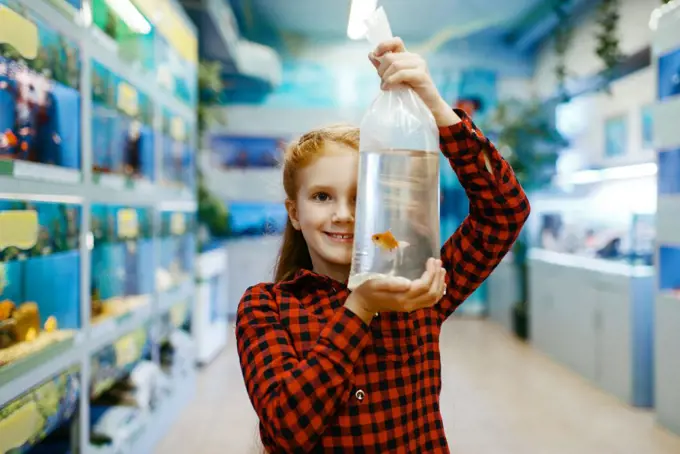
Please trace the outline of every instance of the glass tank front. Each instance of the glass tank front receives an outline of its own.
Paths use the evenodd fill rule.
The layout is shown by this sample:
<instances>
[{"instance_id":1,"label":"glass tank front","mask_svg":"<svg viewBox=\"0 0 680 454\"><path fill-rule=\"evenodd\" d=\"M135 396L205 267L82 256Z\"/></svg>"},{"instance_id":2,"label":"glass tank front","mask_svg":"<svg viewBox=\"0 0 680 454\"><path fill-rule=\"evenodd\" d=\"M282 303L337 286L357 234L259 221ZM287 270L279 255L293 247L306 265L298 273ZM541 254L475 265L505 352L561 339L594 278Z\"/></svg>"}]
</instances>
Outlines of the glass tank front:
<instances>
[{"instance_id":1,"label":"glass tank front","mask_svg":"<svg viewBox=\"0 0 680 454\"><path fill-rule=\"evenodd\" d=\"M191 141L190 131L186 122L180 116L174 115L169 110L164 110L163 119L162 162L162 180L165 185L178 188L193 188L195 184L195 173L196 171L194 151Z\"/></svg>"},{"instance_id":2,"label":"glass tank front","mask_svg":"<svg viewBox=\"0 0 680 454\"><path fill-rule=\"evenodd\" d=\"M182 285L187 279L193 279L194 265L194 258L196 250L195 213L187 212L161 211L161 220L160 245L159 249L160 257L160 266L156 272L156 287L159 292L167 291Z\"/></svg>"},{"instance_id":3,"label":"glass tank front","mask_svg":"<svg viewBox=\"0 0 680 454\"><path fill-rule=\"evenodd\" d=\"M70 341L81 325L80 314L80 256L79 243L81 206L61 203L20 201L0 198L0 368L39 352L53 353L53 349L66 347L66 341Z\"/></svg>"},{"instance_id":4,"label":"glass tank front","mask_svg":"<svg viewBox=\"0 0 680 454\"><path fill-rule=\"evenodd\" d=\"M134 87L126 81L118 77L99 62L92 61L92 129L93 173L98 174L115 174L131 178L151 181L155 180L154 153L153 104L148 96Z\"/></svg>"},{"instance_id":5,"label":"glass tank front","mask_svg":"<svg viewBox=\"0 0 680 454\"><path fill-rule=\"evenodd\" d=\"M624 262L637 265L651 265L654 257L656 196L656 181L652 178L641 178L637 179L603 182L577 188L572 192L553 195L537 194L532 196L532 215L528 222L532 246L548 250Z\"/></svg>"},{"instance_id":6,"label":"glass tank front","mask_svg":"<svg viewBox=\"0 0 680 454\"><path fill-rule=\"evenodd\" d=\"M111 205L93 205L91 223L93 242L91 258L91 311L93 324L128 313L148 304L153 293L153 276L154 250L152 210L148 208L126 207Z\"/></svg>"},{"instance_id":7,"label":"glass tank front","mask_svg":"<svg viewBox=\"0 0 680 454\"><path fill-rule=\"evenodd\" d=\"M12 0L0 0L0 22L4 28L12 29L13 33L3 37L0 47L0 173L20 174L13 162L32 162L57 166L75 171L80 170L80 113L81 101L79 89L80 79L80 53L77 45L60 35L28 11L20 2ZM27 176L35 177L35 172L27 172ZM78 175L68 174L77 181Z\"/></svg>"}]
</instances>

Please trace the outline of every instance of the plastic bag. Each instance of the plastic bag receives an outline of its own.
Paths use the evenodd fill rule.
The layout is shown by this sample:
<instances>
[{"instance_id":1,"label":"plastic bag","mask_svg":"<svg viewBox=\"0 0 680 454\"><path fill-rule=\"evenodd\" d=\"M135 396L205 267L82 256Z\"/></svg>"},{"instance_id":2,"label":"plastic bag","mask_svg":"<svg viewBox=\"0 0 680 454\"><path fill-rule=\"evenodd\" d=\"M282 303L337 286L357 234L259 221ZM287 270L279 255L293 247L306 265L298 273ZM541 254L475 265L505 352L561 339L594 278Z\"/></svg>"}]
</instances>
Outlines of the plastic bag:
<instances>
[{"instance_id":1,"label":"plastic bag","mask_svg":"<svg viewBox=\"0 0 680 454\"><path fill-rule=\"evenodd\" d=\"M364 116L360 128L360 152L353 254L348 287L352 290L367 280L376 278L417 279L425 272L427 260L431 257L438 258L440 253L439 194L439 133L434 117L418 95L407 87L380 92ZM384 11L381 6L367 21L367 38L374 47L393 36Z\"/></svg>"}]
</instances>

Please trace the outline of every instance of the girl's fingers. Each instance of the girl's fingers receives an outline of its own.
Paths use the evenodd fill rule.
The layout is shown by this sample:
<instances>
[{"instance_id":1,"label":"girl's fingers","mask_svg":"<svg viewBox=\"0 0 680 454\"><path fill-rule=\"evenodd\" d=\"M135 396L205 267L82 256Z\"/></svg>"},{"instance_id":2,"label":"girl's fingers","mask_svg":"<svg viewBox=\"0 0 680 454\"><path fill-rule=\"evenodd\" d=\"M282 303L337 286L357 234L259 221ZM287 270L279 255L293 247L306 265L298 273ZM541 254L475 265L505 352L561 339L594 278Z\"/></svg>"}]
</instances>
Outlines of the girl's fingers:
<instances>
[{"instance_id":1,"label":"girl's fingers","mask_svg":"<svg viewBox=\"0 0 680 454\"><path fill-rule=\"evenodd\" d=\"M398 72L410 69L415 69L418 67L418 63L412 59L404 58L398 58L393 60L383 69L381 74L379 69L379 73L383 81L391 77ZM400 55L406 55L405 53Z\"/></svg>"},{"instance_id":2,"label":"girl's fingers","mask_svg":"<svg viewBox=\"0 0 680 454\"><path fill-rule=\"evenodd\" d=\"M391 71L394 71L400 67L404 67L408 65L407 61L413 59L409 58L411 54L400 53L402 54L391 53L384 56L377 60L379 64L377 68L379 76L383 78L388 70L392 67L396 65L396 68Z\"/></svg>"},{"instance_id":3,"label":"girl's fingers","mask_svg":"<svg viewBox=\"0 0 680 454\"><path fill-rule=\"evenodd\" d=\"M389 89L403 84L408 85L416 85L422 82L424 77L424 73L418 68L414 68L410 69L406 69L398 71L393 74L388 78L383 79L382 88L385 89Z\"/></svg>"},{"instance_id":4,"label":"girl's fingers","mask_svg":"<svg viewBox=\"0 0 680 454\"><path fill-rule=\"evenodd\" d=\"M389 52L397 53L405 51L405 46L402 40L398 37L394 37L379 44L374 51L375 57L379 58L380 57Z\"/></svg>"}]
</instances>

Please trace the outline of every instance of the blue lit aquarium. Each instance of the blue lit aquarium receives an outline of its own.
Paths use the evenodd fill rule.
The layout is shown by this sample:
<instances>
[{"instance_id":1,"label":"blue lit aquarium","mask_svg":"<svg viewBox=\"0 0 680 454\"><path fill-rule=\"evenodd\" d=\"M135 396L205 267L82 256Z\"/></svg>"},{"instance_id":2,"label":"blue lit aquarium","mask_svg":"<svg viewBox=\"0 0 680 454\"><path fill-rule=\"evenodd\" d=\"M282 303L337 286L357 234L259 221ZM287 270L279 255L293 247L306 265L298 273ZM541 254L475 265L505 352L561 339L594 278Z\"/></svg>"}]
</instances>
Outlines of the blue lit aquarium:
<instances>
[{"instance_id":1,"label":"blue lit aquarium","mask_svg":"<svg viewBox=\"0 0 680 454\"><path fill-rule=\"evenodd\" d=\"M79 206L59 203L17 201L0 199L0 386L4 380L1 370L6 366L23 362L39 352L48 354L58 348L66 348L81 325L80 314L80 260L79 239L81 210Z\"/></svg>"},{"instance_id":2,"label":"blue lit aquarium","mask_svg":"<svg viewBox=\"0 0 680 454\"><path fill-rule=\"evenodd\" d=\"M93 399L97 399L133 370L139 362L150 357L152 344L148 326L143 326L120 338L110 345L104 347L92 355L91 362L90 397Z\"/></svg>"},{"instance_id":3,"label":"blue lit aquarium","mask_svg":"<svg viewBox=\"0 0 680 454\"><path fill-rule=\"evenodd\" d=\"M159 259L160 266L156 271L156 285L159 292L166 291L178 287L189 279L193 279L195 266L194 259L196 248L196 213L186 212L162 211L161 215Z\"/></svg>"},{"instance_id":4,"label":"blue lit aquarium","mask_svg":"<svg viewBox=\"0 0 680 454\"><path fill-rule=\"evenodd\" d=\"M93 173L98 174L113 174L135 179L155 181L154 152L153 105L149 97L121 78L117 76L97 61L92 61L92 131Z\"/></svg>"},{"instance_id":5,"label":"blue lit aquarium","mask_svg":"<svg viewBox=\"0 0 680 454\"><path fill-rule=\"evenodd\" d=\"M235 238L268 235L275 235L283 232L288 218L287 212L283 203L267 202L231 201L226 203L229 214L230 224L229 225L231 236Z\"/></svg>"},{"instance_id":6,"label":"blue lit aquarium","mask_svg":"<svg viewBox=\"0 0 680 454\"><path fill-rule=\"evenodd\" d=\"M195 151L190 140L191 132L185 121L180 117L173 114L167 109L163 112L162 143L162 182L167 186L179 188L194 188L195 184L196 165L195 160Z\"/></svg>"},{"instance_id":7,"label":"blue lit aquarium","mask_svg":"<svg viewBox=\"0 0 680 454\"><path fill-rule=\"evenodd\" d=\"M153 218L151 209L135 207L124 207L112 205L92 205L91 223L93 242L91 257L91 306L92 320L94 324L112 317L118 317L149 304L154 284L153 266L154 262Z\"/></svg>"},{"instance_id":8,"label":"blue lit aquarium","mask_svg":"<svg viewBox=\"0 0 680 454\"><path fill-rule=\"evenodd\" d=\"M63 37L39 20L16 0L0 0L3 27L11 22L13 29L21 31L12 35L12 42L0 43L0 174L18 174L15 162L32 162L51 165L74 170L80 170L80 110L81 102L79 88L81 67L79 50L76 44ZM32 40L23 38L38 29L38 48L27 45Z\"/></svg>"}]
</instances>

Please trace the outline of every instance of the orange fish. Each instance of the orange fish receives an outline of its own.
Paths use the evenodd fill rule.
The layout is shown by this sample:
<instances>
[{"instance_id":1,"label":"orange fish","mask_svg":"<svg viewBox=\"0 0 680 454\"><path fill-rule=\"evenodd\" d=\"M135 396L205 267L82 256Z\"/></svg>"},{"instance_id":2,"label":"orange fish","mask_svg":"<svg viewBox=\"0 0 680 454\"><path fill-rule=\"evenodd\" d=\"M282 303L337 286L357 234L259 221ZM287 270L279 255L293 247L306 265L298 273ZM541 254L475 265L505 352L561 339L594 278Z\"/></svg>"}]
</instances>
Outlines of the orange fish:
<instances>
[{"instance_id":1,"label":"orange fish","mask_svg":"<svg viewBox=\"0 0 680 454\"><path fill-rule=\"evenodd\" d=\"M4 148L12 148L16 146L18 142L18 140L16 136L12 131L8 129L1 137L0 135L0 146Z\"/></svg>"},{"instance_id":2,"label":"orange fish","mask_svg":"<svg viewBox=\"0 0 680 454\"><path fill-rule=\"evenodd\" d=\"M402 249L409 246L409 243L404 241L398 241L394 236L389 228L386 232L373 234L371 238L373 243L380 248L386 251L392 252L398 249Z\"/></svg>"}]
</instances>

